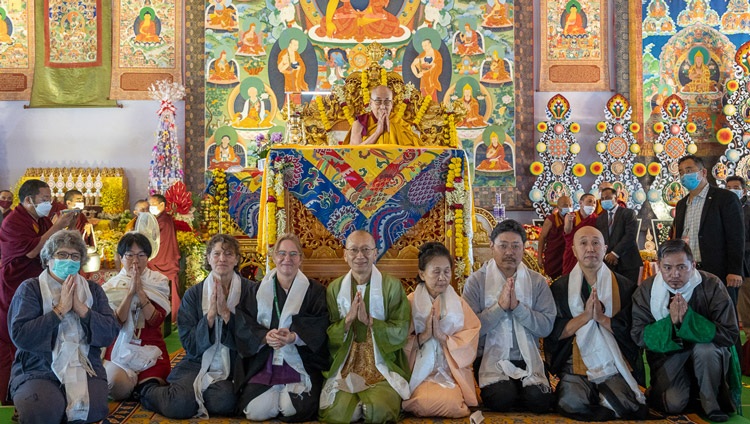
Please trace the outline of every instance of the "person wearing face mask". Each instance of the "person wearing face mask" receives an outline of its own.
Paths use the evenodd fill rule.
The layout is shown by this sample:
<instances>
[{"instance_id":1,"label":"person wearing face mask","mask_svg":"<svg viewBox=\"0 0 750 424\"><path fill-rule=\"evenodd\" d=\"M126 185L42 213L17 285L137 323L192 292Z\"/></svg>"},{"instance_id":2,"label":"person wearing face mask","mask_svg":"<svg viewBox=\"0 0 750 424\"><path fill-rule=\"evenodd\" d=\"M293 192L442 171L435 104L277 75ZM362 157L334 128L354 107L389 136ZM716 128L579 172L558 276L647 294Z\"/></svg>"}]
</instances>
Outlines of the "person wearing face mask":
<instances>
[{"instance_id":1,"label":"person wearing face mask","mask_svg":"<svg viewBox=\"0 0 750 424\"><path fill-rule=\"evenodd\" d=\"M410 124L392 115L394 102L393 92L389 87L381 85L373 88L370 95L370 103L371 111L357 117L353 123L351 129L345 138L343 144L359 145L382 144L388 144L406 146L420 146L419 136L412 129Z\"/></svg>"},{"instance_id":2,"label":"person wearing face mask","mask_svg":"<svg viewBox=\"0 0 750 424\"><path fill-rule=\"evenodd\" d=\"M39 255L45 268L40 274L25 281L18 289L11 302L8 314L10 337L19 350L13 363L10 390L21 423L90 423L102 420L109 414L107 399L107 376L101 360L101 350L115 340L119 327L103 289L95 282L85 280L78 272L85 262L87 250L79 232L65 229L54 234L45 243Z\"/></svg>"},{"instance_id":3,"label":"person wearing face mask","mask_svg":"<svg viewBox=\"0 0 750 424\"><path fill-rule=\"evenodd\" d=\"M747 335L747 328L750 327L750 221L750 206L746 194L746 184L744 178L737 175L726 177L726 188L737 196L742 204L745 234L745 253L743 265L743 283L738 292L737 311L740 324L740 328L746 328ZM750 375L750 343L746 342L742 348L742 366L743 374Z\"/></svg>"},{"instance_id":4,"label":"person wearing face mask","mask_svg":"<svg viewBox=\"0 0 750 424\"><path fill-rule=\"evenodd\" d=\"M55 233L66 228L75 222L75 215L66 214L57 218L54 222L48 217L52 207L52 196L50 188L45 181L32 179L24 182L19 190L19 203L5 219L0 230L0 249L2 256L0 263L0 401L6 402L8 383L11 365L15 354L15 347L11 341L7 326L8 308L17 288L27 279L37 277L44 270L39 255L46 241Z\"/></svg>"},{"instance_id":5,"label":"person wearing face mask","mask_svg":"<svg viewBox=\"0 0 750 424\"><path fill-rule=\"evenodd\" d=\"M672 239L683 239L690 247L698 269L714 274L725 282L730 296L736 306L738 289L743 283L743 267L745 252L745 233L742 207L736 195L729 191L718 187L709 185L707 179L707 170L702 159L693 155L688 155L679 159L678 168L682 184L689 193L678 202L675 208L675 218L673 222Z\"/></svg>"},{"instance_id":6,"label":"person wearing face mask","mask_svg":"<svg viewBox=\"0 0 750 424\"><path fill-rule=\"evenodd\" d=\"M166 212L166 198L160 194L152 194L148 200L150 213L156 216L160 231L160 243L157 255L148 262L149 269L162 273L171 281L171 297L172 319L173 324L177 322L177 315L180 305L180 298L178 293L179 273L180 268L179 266L180 254L176 236L175 223L173 218L170 214Z\"/></svg>"},{"instance_id":7,"label":"person wearing face mask","mask_svg":"<svg viewBox=\"0 0 750 424\"><path fill-rule=\"evenodd\" d=\"M125 232L133 231L139 215L140 213L149 212L150 205L148 199L140 199L135 202L133 210L134 218L130 221L128 223L125 228Z\"/></svg>"},{"instance_id":8,"label":"person wearing face mask","mask_svg":"<svg viewBox=\"0 0 750 424\"><path fill-rule=\"evenodd\" d=\"M63 200L66 208L69 210L77 210L74 212L68 212L76 214L75 229L77 230L83 235L85 243L89 246L93 246L93 235L94 225L82 212L85 207L84 198L83 194L77 190L70 190L65 192ZM95 217L94 220L98 221Z\"/></svg>"},{"instance_id":9,"label":"person wearing face mask","mask_svg":"<svg viewBox=\"0 0 750 424\"><path fill-rule=\"evenodd\" d=\"M617 195L614 188L604 188L600 190L601 196L601 204L603 211L596 220L596 227L602 234L607 248L604 260L610 269L624 276L632 281L637 282L640 269L643 264L637 242L638 222L634 211L618 203L616 199Z\"/></svg>"},{"instance_id":10,"label":"person wearing face mask","mask_svg":"<svg viewBox=\"0 0 750 424\"><path fill-rule=\"evenodd\" d=\"M579 229L588 226L596 226L596 222L597 216L595 212L597 204L597 200L593 194L585 193L579 198L580 209L574 213L570 213L566 215L564 225L564 230L565 248L563 256L562 275L569 274L576 265L577 260L573 252L573 242L575 234Z\"/></svg>"},{"instance_id":11,"label":"person wearing face mask","mask_svg":"<svg viewBox=\"0 0 750 424\"><path fill-rule=\"evenodd\" d=\"M563 195L557 201L556 210L545 219L538 241L537 261L540 267L544 269L545 274L553 280L562 275L563 263L563 257L565 249L564 228L564 217L568 214L572 212L572 200L569 196Z\"/></svg>"}]
</instances>

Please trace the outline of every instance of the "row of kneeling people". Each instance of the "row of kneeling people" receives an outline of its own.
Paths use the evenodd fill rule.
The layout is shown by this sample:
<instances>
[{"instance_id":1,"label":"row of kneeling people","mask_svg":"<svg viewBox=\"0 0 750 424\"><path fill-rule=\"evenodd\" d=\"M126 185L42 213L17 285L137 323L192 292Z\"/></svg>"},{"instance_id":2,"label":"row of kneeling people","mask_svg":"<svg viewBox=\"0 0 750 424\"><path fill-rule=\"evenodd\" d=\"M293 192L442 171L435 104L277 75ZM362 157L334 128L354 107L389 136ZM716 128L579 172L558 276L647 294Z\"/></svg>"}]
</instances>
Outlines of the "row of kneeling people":
<instances>
[{"instance_id":1,"label":"row of kneeling people","mask_svg":"<svg viewBox=\"0 0 750 424\"><path fill-rule=\"evenodd\" d=\"M399 280L379 271L375 264L378 254L374 238L367 231L354 231L346 240L345 258L351 270L326 288L301 273L302 249L296 235L279 236L272 253L276 266L258 283L243 278L236 272L240 257L239 243L231 236L217 235L207 242L206 265L211 274L184 294L178 318L178 331L186 355L172 370L160 327L170 308L167 278L145 267L152 249L147 238L137 233L127 233L116 247L125 265L120 273L101 287L78 274L87 252L78 232L60 230L47 241L41 253L46 268L40 276L23 282L13 298L9 314L9 330L17 351L13 365L10 392L22 423L95 422L108 415L107 399L138 398L145 408L171 418L243 416L250 420L349 422L395 422L403 410L416 416L466 417L479 402L475 384L485 409L497 411L523 410L540 413L553 411L581 420L646 419L649 406L667 413L682 413L697 395L700 413L718 422L734 412L738 394L732 358L739 331L733 306L720 279L695 269L689 247L681 239L662 243L659 254L660 273L640 286L609 270L602 260L606 249L600 231L588 226L575 233L574 249L579 265L549 286L543 276L527 268L522 261L526 231L515 221L505 220L491 234L492 259L467 279L461 296L452 288L453 258L442 243L426 242L419 251L419 284L408 297ZM644 350L651 369L651 386L644 396ZM548 372L560 379L553 391Z\"/></svg>"}]
</instances>

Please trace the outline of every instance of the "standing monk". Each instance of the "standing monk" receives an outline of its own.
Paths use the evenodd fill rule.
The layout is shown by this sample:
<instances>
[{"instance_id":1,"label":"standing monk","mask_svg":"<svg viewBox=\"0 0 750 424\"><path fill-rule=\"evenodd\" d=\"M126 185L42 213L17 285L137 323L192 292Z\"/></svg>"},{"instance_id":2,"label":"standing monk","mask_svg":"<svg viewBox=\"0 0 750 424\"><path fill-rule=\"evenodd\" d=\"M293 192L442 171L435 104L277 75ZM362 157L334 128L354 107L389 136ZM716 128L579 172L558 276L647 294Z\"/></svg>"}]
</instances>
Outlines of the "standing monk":
<instances>
[{"instance_id":1,"label":"standing monk","mask_svg":"<svg viewBox=\"0 0 750 424\"><path fill-rule=\"evenodd\" d=\"M149 269L160 272L170 279L172 289L171 293L172 319L172 323L176 323L178 310L180 305L180 299L178 293L178 287L179 279L178 275L180 268L179 264L180 256L179 248L177 243L174 219L165 211L166 207L166 198L162 195L158 194L154 194L149 197L149 212L157 217L160 231L160 241L158 253L148 264Z\"/></svg>"},{"instance_id":2,"label":"standing monk","mask_svg":"<svg viewBox=\"0 0 750 424\"><path fill-rule=\"evenodd\" d=\"M15 348L9 336L7 320L9 306L15 292L22 282L30 278L38 277L43 270L39 254L45 242L56 232L66 228L75 222L76 214L64 214L53 223L48 217L52 207L50 187L44 181L33 179L23 183L19 190L19 205L4 219L0 232L0 250L4 253L0 262L0 342L0 401L6 403L11 366L15 355Z\"/></svg>"}]
</instances>

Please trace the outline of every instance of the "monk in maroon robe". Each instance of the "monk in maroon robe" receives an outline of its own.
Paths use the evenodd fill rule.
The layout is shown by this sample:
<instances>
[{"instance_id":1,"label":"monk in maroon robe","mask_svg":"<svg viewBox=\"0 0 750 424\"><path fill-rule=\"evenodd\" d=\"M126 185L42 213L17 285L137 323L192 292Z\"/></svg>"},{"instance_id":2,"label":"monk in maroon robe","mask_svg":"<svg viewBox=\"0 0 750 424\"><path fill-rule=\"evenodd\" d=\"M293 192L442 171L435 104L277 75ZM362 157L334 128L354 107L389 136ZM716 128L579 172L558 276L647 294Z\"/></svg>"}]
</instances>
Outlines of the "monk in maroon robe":
<instances>
[{"instance_id":1,"label":"monk in maroon robe","mask_svg":"<svg viewBox=\"0 0 750 424\"><path fill-rule=\"evenodd\" d=\"M149 212L156 216L159 225L160 233L160 244L158 253L148 264L149 269L160 272L170 279L172 288L171 292L172 322L176 324L177 314L180 304L180 299L178 293L178 287L179 281L178 276L180 268L179 264L180 256L179 248L177 242L174 218L165 211L166 207L166 199L161 194L154 194L149 197Z\"/></svg>"},{"instance_id":2,"label":"monk in maroon robe","mask_svg":"<svg viewBox=\"0 0 750 424\"><path fill-rule=\"evenodd\" d=\"M52 234L73 224L75 215L66 213L53 223L48 217L51 210L51 190L43 180L26 180L19 190L19 205L4 219L0 232L0 249L3 253L0 263L0 401L6 404L11 365L15 354L15 347L10 339L7 320L9 306L16 289L27 279L39 276L43 270L39 254L45 242Z\"/></svg>"}]
</instances>

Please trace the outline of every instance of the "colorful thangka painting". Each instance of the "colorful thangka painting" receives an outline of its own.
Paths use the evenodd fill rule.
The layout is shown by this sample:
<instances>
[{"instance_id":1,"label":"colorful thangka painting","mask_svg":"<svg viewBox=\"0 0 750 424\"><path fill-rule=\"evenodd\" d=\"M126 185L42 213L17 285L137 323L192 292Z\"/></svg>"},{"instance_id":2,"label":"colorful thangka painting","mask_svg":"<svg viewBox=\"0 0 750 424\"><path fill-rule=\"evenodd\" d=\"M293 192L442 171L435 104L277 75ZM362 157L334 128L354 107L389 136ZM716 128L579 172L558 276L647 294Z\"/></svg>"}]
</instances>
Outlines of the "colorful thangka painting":
<instances>
[{"instance_id":1,"label":"colorful thangka painting","mask_svg":"<svg viewBox=\"0 0 750 424\"><path fill-rule=\"evenodd\" d=\"M608 2L603 0L541 0L541 27L548 30L541 35L542 40L540 68L541 73L540 91L605 91L610 89L607 38L608 25L607 12Z\"/></svg>"},{"instance_id":2,"label":"colorful thangka painting","mask_svg":"<svg viewBox=\"0 0 750 424\"><path fill-rule=\"evenodd\" d=\"M45 65L54 68L70 68L99 66L102 60L101 53L102 46L101 37L101 14L99 13L101 0L45 0L45 47Z\"/></svg>"},{"instance_id":3,"label":"colorful thangka painting","mask_svg":"<svg viewBox=\"0 0 750 424\"><path fill-rule=\"evenodd\" d=\"M148 88L154 81L166 79L182 83L181 67L182 49L182 12L184 8L182 0L116 0L114 4L114 14L115 18L113 39L114 55L112 78L111 97L119 99L149 99Z\"/></svg>"},{"instance_id":4,"label":"colorful thangka painting","mask_svg":"<svg viewBox=\"0 0 750 424\"><path fill-rule=\"evenodd\" d=\"M641 29L643 40L643 77L640 89L633 92L640 94L638 102L642 110L644 124L644 139L641 153L647 156L653 156L653 140L659 135L654 132L653 124L660 121L663 102L670 95L677 94L685 101L689 114L687 120L696 124L697 130L691 136L698 147L698 154L705 156L719 156L725 149L715 139L716 132L727 123L722 112L725 95L725 82L732 76L735 53L738 47L750 39L750 0L689 0L685 1L649 0L643 2Z\"/></svg>"},{"instance_id":5,"label":"colorful thangka painting","mask_svg":"<svg viewBox=\"0 0 750 424\"><path fill-rule=\"evenodd\" d=\"M313 99L304 92L326 94L351 74L367 66L366 46L376 41L386 49L379 63L385 69L399 73L425 95L445 104L461 102L468 112L463 121L457 124L459 138L473 168L474 186L507 187L516 184L515 101L513 80L514 8L512 0L467 1L463 0L309 0L272 0L265 2L230 0L209 0L205 5L206 142L204 147L206 168L250 167L257 162L260 143L275 133L285 133L287 99L295 104Z\"/></svg>"},{"instance_id":6,"label":"colorful thangka painting","mask_svg":"<svg viewBox=\"0 0 750 424\"><path fill-rule=\"evenodd\" d=\"M17 0L0 1L0 100L14 100L27 99L30 92L31 80L33 73L33 59L34 55L32 50L34 43L33 2Z\"/></svg>"}]
</instances>

